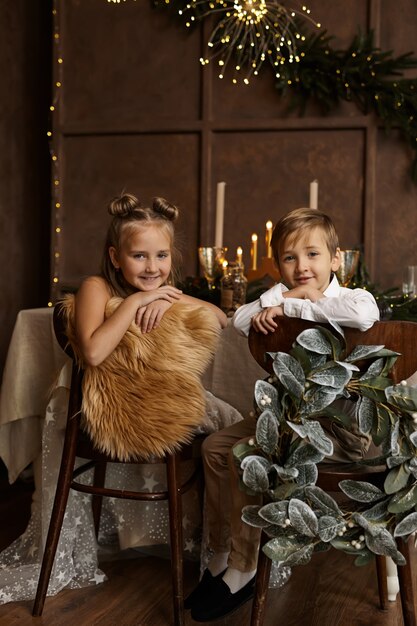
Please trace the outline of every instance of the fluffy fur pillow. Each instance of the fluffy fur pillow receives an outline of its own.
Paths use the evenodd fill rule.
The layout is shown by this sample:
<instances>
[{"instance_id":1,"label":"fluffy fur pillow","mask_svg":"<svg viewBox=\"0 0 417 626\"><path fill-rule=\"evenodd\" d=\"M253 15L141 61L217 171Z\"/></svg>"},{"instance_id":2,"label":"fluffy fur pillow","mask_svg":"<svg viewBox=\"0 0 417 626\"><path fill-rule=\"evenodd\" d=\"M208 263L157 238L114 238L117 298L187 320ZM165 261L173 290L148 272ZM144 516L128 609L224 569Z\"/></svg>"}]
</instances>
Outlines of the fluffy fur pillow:
<instances>
[{"instance_id":1,"label":"fluffy fur pillow","mask_svg":"<svg viewBox=\"0 0 417 626\"><path fill-rule=\"evenodd\" d=\"M133 322L117 348L99 366L85 366L77 348L74 326L74 296L67 296L64 303L68 339L73 348L80 366L84 368L82 410L85 422L84 426L97 448L110 455L124 461L172 452L185 442L191 441L193 431L202 421L205 411L205 397L200 378L215 352L220 329L216 316L204 307L180 303L174 304L165 314L158 328L144 335ZM113 297L106 306L106 317L110 316L123 299Z\"/></svg>"}]
</instances>

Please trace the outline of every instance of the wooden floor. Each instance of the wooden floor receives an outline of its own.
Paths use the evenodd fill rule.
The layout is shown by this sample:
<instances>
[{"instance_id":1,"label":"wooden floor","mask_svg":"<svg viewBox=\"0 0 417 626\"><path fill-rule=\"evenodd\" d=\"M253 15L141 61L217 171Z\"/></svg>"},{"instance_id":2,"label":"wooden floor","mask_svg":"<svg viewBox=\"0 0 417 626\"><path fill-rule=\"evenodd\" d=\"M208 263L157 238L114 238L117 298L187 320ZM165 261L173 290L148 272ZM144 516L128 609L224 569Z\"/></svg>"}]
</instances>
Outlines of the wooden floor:
<instances>
[{"instance_id":1,"label":"wooden floor","mask_svg":"<svg viewBox=\"0 0 417 626\"><path fill-rule=\"evenodd\" d=\"M110 580L100 585L77 590L68 590L46 600L43 616L39 618L31 617L31 602L10 603L0 606L0 626L169 626L172 622L170 573L169 562L165 559L145 556L132 560L116 561L100 564ZM391 604L387 612L379 611L378 604L376 575L373 567L356 568L348 556L333 550L316 556L309 564L295 569L288 583L282 589L271 589L269 593L267 613L264 626L402 626L400 600ZM9 487L0 480L0 548L4 547L23 530L28 519L31 493L29 486L19 484ZM249 626L251 607L249 603L227 618L214 622L218 626ZM196 563L186 562L185 573L186 592L190 591L197 581L198 567ZM195 624L187 612L186 626ZM417 572L417 561L413 570Z\"/></svg>"}]
</instances>

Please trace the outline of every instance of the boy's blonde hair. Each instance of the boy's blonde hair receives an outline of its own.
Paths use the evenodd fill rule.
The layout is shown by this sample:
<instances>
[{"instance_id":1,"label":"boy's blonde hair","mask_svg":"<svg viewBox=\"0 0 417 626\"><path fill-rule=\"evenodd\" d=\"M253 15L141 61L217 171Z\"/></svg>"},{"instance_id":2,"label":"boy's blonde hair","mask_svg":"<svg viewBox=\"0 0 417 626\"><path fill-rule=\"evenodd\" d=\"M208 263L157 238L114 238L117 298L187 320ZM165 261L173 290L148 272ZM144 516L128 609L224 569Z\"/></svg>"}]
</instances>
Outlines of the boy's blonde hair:
<instances>
[{"instance_id":1,"label":"boy's blonde hair","mask_svg":"<svg viewBox=\"0 0 417 626\"><path fill-rule=\"evenodd\" d=\"M280 219L275 226L273 232L271 240L271 247L275 261L279 267L279 256L280 250L288 238L292 238L296 243L305 233L315 228L319 228L323 231L328 249L332 258L335 256L339 245L338 237L333 222L329 216L315 209L305 208L300 208L291 211Z\"/></svg>"}]
</instances>

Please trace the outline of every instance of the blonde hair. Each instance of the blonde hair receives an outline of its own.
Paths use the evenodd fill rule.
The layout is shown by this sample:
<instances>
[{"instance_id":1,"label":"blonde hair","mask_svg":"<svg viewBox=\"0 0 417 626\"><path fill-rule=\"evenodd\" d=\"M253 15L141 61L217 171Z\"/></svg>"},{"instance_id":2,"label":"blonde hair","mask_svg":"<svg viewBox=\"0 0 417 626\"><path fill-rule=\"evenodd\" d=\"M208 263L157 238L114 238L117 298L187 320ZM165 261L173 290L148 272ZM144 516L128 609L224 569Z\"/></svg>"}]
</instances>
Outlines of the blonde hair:
<instances>
[{"instance_id":1,"label":"blonde hair","mask_svg":"<svg viewBox=\"0 0 417 626\"><path fill-rule=\"evenodd\" d=\"M319 228L323 231L326 241L327 247L330 253L331 257L335 256L340 243L333 223L329 216L315 209L305 208L299 208L291 211L280 219L275 226L273 232L271 239L271 247L275 261L279 267L279 256L280 250L289 237L293 237L295 243L308 231Z\"/></svg>"},{"instance_id":2,"label":"blonde hair","mask_svg":"<svg viewBox=\"0 0 417 626\"><path fill-rule=\"evenodd\" d=\"M174 244L175 235L174 224L179 214L179 209L160 196L153 198L151 207L142 206L139 200L132 194L125 193L113 199L108 206L108 212L113 217L108 229L102 258L101 275L107 280L114 295L125 297L133 292L134 288L125 280L122 272L114 267L109 254L109 248L114 247L116 252L120 251L122 237L128 228L132 230L139 225L157 225L167 233L170 242L172 261L171 271L168 280L169 284L175 284L178 278L181 256Z\"/></svg>"}]
</instances>

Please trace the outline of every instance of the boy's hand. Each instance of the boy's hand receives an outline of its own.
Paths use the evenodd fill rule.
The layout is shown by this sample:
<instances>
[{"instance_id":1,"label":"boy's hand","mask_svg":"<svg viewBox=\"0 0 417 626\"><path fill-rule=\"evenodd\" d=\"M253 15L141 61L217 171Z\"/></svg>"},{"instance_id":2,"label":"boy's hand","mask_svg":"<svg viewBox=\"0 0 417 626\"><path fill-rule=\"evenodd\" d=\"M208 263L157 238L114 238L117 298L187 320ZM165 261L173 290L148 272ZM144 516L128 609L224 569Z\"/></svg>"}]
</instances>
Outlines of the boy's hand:
<instances>
[{"instance_id":1,"label":"boy's hand","mask_svg":"<svg viewBox=\"0 0 417 626\"><path fill-rule=\"evenodd\" d=\"M313 287L307 286L299 286L287 291L282 294L284 298L308 299L313 302L315 302L325 297L323 293L319 290Z\"/></svg>"},{"instance_id":2,"label":"boy's hand","mask_svg":"<svg viewBox=\"0 0 417 626\"><path fill-rule=\"evenodd\" d=\"M137 311L135 319L136 324L140 327L142 333L150 332L158 327L164 314L173 304L164 300L156 300L146 305L141 307Z\"/></svg>"},{"instance_id":3,"label":"boy's hand","mask_svg":"<svg viewBox=\"0 0 417 626\"><path fill-rule=\"evenodd\" d=\"M251 324L255 331L260 332L267 334L271 332L274 332L278 325L274 318L278 316L282 316L284 315L282 306L272 306L264 309L252 317Z\"/></svg>"}]
</instances>

